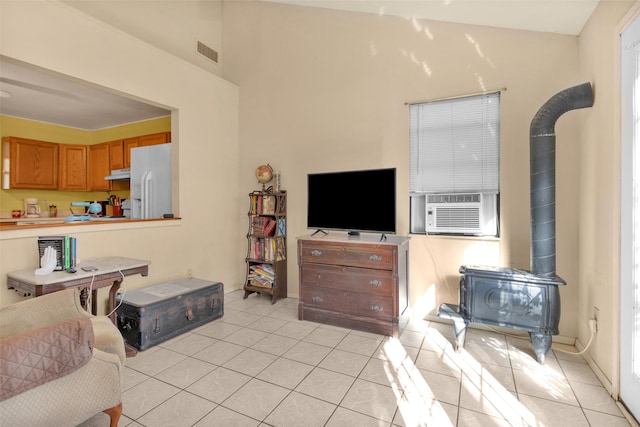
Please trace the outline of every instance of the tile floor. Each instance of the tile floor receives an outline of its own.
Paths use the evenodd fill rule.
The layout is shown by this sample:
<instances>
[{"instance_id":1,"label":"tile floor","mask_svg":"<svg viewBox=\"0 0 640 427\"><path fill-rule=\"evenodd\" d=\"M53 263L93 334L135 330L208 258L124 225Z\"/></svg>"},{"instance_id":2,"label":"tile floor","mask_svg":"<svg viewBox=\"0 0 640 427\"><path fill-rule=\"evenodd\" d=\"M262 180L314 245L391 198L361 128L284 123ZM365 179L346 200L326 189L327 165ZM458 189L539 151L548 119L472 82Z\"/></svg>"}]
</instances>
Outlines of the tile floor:
<instances>
[{"instance_id":1,"label":"tile floor","mask_svg":"<svg viewBox=\"0 0 640 427\"><path fill-rule=\"evenodd\" d=\"M604 426L631 426L582 357L569 355L553 350L548 354L546 366L537 365L527 340L470 328L463 353L457 354L452 349L452 327L446 324L412 320L403 329L398 339L297 320L297 299L284 299L271 306L268 296L253 294L245 301L241 290L225 295L225 317L140 353L126 362L123 397L123 416L118 426L140 427L179 426L283 426L298 427L327 426L437 426L528 426L543 427ZM107 426L108 416L99 414L83 423L82 427Z\"/></svg>"}]
</instances>

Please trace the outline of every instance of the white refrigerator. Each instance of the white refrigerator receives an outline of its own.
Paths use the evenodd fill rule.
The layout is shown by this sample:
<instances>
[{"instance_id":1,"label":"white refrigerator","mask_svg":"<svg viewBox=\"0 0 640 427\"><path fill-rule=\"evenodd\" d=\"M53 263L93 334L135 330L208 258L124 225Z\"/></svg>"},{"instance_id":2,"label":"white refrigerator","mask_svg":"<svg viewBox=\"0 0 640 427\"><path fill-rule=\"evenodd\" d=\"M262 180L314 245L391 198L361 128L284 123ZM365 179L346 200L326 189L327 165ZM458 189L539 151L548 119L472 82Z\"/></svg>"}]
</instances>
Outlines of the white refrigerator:
<instances>
[{"instance_id":1,"label":"white refrigerator","mask_svg":"<svg viewBox=\"0 0 640 427\"><path fill-rule=\"evenodd\" d=\"M171 143L161 144L135 148L131 149L131 176L130 180L131 218L136 219L161 218L166 214L172 214L172 183L171 160Z\"/></svg>"}]
</instances>

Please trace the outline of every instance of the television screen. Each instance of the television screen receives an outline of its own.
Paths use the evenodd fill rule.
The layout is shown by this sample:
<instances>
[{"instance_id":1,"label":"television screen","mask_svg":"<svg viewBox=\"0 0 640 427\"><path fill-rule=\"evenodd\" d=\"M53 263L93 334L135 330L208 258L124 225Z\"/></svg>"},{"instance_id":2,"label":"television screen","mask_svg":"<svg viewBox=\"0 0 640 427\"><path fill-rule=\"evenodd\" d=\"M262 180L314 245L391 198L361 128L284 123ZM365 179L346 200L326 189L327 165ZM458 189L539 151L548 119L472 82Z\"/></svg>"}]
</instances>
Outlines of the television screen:
<instances>
[{"instance_id":1,"label":"television screen","mask_svg":"<svg viewBox=\"0 0 640 427\"><path fill-rule=\"evenodd\" d=\"M307 227L311 229L324 230L344 230L352 232L396 233L396 168L390 168L386 169L377 169L308 174L308 194Z\"/></svg>"}]
</instances>

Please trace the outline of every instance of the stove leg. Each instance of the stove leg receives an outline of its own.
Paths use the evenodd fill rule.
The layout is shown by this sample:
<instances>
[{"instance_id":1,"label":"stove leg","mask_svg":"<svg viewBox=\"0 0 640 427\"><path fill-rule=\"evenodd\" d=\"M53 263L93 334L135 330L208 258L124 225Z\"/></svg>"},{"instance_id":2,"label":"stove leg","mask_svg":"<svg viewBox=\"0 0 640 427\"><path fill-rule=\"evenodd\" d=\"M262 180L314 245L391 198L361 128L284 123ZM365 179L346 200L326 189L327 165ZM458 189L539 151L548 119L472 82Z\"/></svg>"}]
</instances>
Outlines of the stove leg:
<instances>
[{"instance_id":1,"label":"stove leg","mask_svg":"<svg viewBox=\"0 0 640 427\"><path fill-rule=\"evenodd\" d=\"M460 353L464 345L466 336L467 327L469 322L462 319L453 319L454 332L455 336L455 346L454 348L457 353Z\"/></svg>"},{"instance_id":2,"label":"stove leg","mask_svg":"<svg viewBox=\"0 0 640 427\"><path fill-rule=\"evenodd\" d=\"M546 360L546 356L551 347L552 341L552 337L550 334L540 333L531 333L531 340L532 346L537 358L538 364L544 365Z\"/></svg>"},{"instance_id":3,"label":"stove leg","mask_svg":"<svg viewBox=\"0 0 640 427\"><path fill-rule=\"evenodd\" d=\"M469 323L469 321L465 319L459 311L459 307L448 303L444 303L439 306L437 315L440 317L452 320L454 329L455 340L454 347L455 351L459 353L462 349L464 345L467 327Z\"/></svg>"}]
</instances>

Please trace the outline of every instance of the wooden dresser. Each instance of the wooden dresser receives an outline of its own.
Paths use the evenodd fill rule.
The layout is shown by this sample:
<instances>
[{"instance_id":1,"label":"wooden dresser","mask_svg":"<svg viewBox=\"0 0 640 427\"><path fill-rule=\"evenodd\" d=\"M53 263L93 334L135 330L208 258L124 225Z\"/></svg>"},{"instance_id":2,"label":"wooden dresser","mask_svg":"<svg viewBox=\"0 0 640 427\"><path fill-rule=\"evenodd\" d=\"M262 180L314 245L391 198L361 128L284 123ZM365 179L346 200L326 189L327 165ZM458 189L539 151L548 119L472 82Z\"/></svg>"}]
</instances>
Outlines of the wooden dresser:
<instances>
[{"instance_id":1,"label":"wooden dresser","mask_svg":"<svg viewBox=\"0 0 640 427\"><path fill-rule=\"evenodd\" d=\"M302 237L298 239L298 259L300 280L298 316L300 320L306 320L397 337L399 320L408 305L408 255L409 237L389 236L386 241L381 241L379 236L369 235L354 236L329 234L315 237Z\"/></svg>"}]
</instances>

